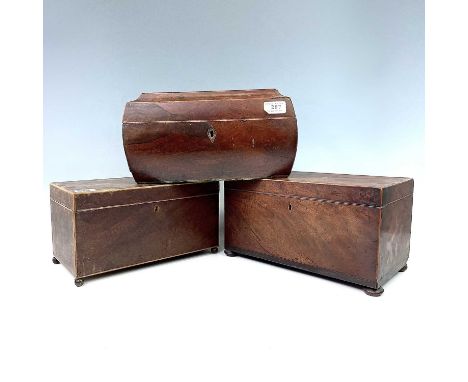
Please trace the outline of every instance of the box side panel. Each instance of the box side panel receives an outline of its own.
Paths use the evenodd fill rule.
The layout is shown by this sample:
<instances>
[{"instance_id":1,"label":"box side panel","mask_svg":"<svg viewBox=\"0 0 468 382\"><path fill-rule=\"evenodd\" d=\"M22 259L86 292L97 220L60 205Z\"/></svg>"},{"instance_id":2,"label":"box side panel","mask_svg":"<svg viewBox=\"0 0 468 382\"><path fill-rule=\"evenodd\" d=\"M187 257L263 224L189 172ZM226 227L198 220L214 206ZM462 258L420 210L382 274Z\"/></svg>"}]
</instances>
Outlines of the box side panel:
<instances>
[{"instance_id":1,"label":"box side panel","mask_svg":"<svg viewBox=\"0 0 468 382\"><path fill-rule=\"evenodd\" d=\"M406 263L409 257L411 228L413 195L412 195L390 204L382 209L382 219L380 235L380 258L379 285L382 285L397 273Z\"/></svg>"},{"instance_id":2,"label":"box side panel","mask_svg":"<svg viewBox=\"0 0 468 382\"><path fill-rule=\"evenodd\" d=\"M63 206L71 210L74 210L74 197L73 193L69 191L64 187L62 187L60 183L54 184L56 183L50 183L50 199Z\"/></svg>"},{"instance_id":3,"label":"box side panel","mask_svg":"<svg viewBox=\"0 0 468 382\"><path fill-rule=\"evenodd\" d=\"M52 200L51 201L51 215L52 231L53 255L76 277L75 260L74 254L75 250L74 223L75 213Z\"/></svg>"},{"instance_id":4,"label":"box side panel","mask_svg":"<svg viewBox=\"0 0 468 382\"><path fill-rule=\"evenodd\" d=\"M172 257L218 246L218 194L181 199L143 204L82 211L77 213L77 270L79 277L83 277Z\"/></svg>"},{"instance_id":5,"label":"box side panel","mask_svg":"<svg viewBox=\"0 0 468 382\"><path fill-rule=\"evenodd\" d=\"M386 206L385 205L406 197L413 194L414 184L413 179L408 179L392 186L385 187L383 190L382 201L382 205Z\"/></svg>"},{"instance_id":6,"label":"box side panel","mask_svg":"<svg viewBox=\"0 0 468 382\"><path fill-rule=\"evenodd\" d=\"M225 241L226 248L231 250L328 276L370 287L376 287L378 260L378 234L379 208L330 203L231 190L226 190L225 195L226 202Z\"/></svg>"}]
</instances>

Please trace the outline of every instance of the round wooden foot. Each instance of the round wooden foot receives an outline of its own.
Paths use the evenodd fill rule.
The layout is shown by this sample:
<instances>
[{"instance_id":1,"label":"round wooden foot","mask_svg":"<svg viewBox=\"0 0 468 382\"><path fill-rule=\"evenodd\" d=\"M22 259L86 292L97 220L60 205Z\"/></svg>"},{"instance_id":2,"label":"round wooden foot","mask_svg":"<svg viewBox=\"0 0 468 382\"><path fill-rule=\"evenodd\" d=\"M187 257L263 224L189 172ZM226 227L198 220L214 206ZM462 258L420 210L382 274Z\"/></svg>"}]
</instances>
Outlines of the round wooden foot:
<instances>
[{"instance_id":1,"label":"round wooden foot","mask_svg":"<svg viewBox=\"0 0 468 382\"><path fill-rule=\"evenodd\" d=\"M77 287L81 287L84 283L83 279L75 279L75 284Z\"/></svg>"},{"instance_id":2,"label":"round wooden foot","mask_svg":"<svg viewBox=\"0 0 468 382\"><path fill-rule=\"evenodd\" d=\"M52 259L53 264L60 264L60 263L54 256Z\"/></svg>"},{"instance_id":3,"label":"round wooden foot","mask_svg":"<svg viewBox=\"0 0 468 382\"><path fill-rule=\"evenodd\" d=\"M368 295L374 297L378 297L382 295L384 291L385 290L381 287L377 288L379 289L365 288L363 288L363 291Z\"/></svg>"},{"instance_id":4,"label":"round wooden foot","mask_svg":"<svg viewBox=\"0 0 468 382\"><path fill-rule=\"evenodd\" d=\"M232 257L234 257L238 255L233 252L229 250L226 250L225 248L224 252L227 256Z\"/></svg>"},{"instance_id":5,"label":"round wooden foot","mask_svg":"<svg viewBox=\"0 0 468 382\"><path fill-rule=\"evenodd\" d=\"M218 247L213 247L210 249L211 253L217 253L219 251Z\"/></svg>"},{"instance_id":6,"label":"round wooden foot","mask_svg":"<svg viewBox=\"0 0 468 382\"><path fill-rule=\"evenodd\" d=\"M406 263L399 271L400 272L405 272L406 271L408 267Z\"/></svg>"}]
</instances>

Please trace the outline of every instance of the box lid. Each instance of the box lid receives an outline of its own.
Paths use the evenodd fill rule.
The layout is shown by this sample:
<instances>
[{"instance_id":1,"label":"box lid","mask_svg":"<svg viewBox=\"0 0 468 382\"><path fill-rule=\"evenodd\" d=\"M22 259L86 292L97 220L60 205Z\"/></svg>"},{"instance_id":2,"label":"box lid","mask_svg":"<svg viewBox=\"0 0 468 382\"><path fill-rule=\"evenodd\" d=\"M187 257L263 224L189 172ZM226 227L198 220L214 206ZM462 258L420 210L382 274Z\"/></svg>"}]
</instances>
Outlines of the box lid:
<instances>
[{"instance_id":1,"label":"box lid","mask_svg":"<svg viewBox=\"0 0 468 382\"><path fill-rule=\"evenodd\" d=\"M50 184L50 199L73 211L80 211L93 209L129 205L133 205L153 202L199 196L219 193L219 182L168 184L137 184L132 177L119 178L87 180L60 182L55 182Z\"/></svg>"},{"instance_id":2,"label":"box lid","mask_svg":"<svg viewBox=\"0 0 468 382\"><path fill-rule=\"evenodd\" d=\"M142 93L136 101L143 101L150 102L159 101L163 102L176 101L206 100L225 99L237 99L261 97L280 97L282 96L277 89L251 89L249 90L232 90L210 91L175 92L160 92Z\"/></svg>"},{"instance_id":3,"label":"box lid","mask_svg":"<svg viewBox=\"0 0 468 382\"><path fill-rule=\"evenodd\" d=\"M256 89L252 90L239 90L160 93L143 93L137 99L126 104L123 117L123 125L136 123L143 124L158 122L167 122L186 121L190 122L227 120L236 119L264 119L295 118L295 112L290 98L282 95L275 89ZM282 103L280 112L272 111L267 108L269 102L276 102Z\"/></svg>"},{"instance_id":4,"label":"box lid","mask_svg":"<svg viewBox=\"0 0 468 382\"><path fill-rule=\"evenodd\" d=\"M284 196L338 202L351 203L380 207L413 194L414 181L410 178L357 175L323 173L305 172L299 172L293 171L288 178L253 180L255 181L237 181L225 183L225 188Z\"/></svg>"}]
</instances>

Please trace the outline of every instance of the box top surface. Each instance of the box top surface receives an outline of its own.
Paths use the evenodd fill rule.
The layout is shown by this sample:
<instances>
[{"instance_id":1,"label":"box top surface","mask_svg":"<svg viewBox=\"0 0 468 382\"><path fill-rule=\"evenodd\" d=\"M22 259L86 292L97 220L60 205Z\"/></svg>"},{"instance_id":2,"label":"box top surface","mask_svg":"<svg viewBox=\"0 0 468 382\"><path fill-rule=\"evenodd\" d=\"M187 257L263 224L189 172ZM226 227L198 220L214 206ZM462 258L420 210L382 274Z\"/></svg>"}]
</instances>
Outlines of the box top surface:
<instances>
[{"instance_id":1,"label":"box top surface","mask_svg":"<svg viewBox=\"0 0 468 382\"><path fill-rule=\"evenodd\" d=\"M282 96L277 89L253 89L249 90L233 90L211 91L174 92L158 92L142 93L134 102L157 102L186 101L207 100L230 99L237 99L262 97L280 97Z\"/></svg>"},{"instance_id":2,"label":"box top surface","mask_svg":"<svg viewBox=\"0 0 468 382\"><path fill-rule=\"evenodd\" d=\"M299 172L293 171L288 178L266 179L243 182L227 182L224 188L249 191L276 195L344 202L374 206L383 206L405 197L412 195L414 182L412 178L340 174L305 172Z\"/></svg>"},{"instance_id":3,"label":"box top surface","mask_svg":"<svg viewBox=\"0 0 468 382\"><path fill-rule=\"evenodd\" d=\"M293 106L290 98L282 95L275 89L254 89L249 90L204 91L196 92L162 93L143 93L135 100L128 102L125 107L122 121L124 126L139 124L143 127L156 123L181 122L222 121L236 120L296 118ZM269 107L271 103L278 103L273 110Z\"/></svg>"},{"instance_id":4,"label":"box top surface","mask_svg":"<svg viewBox=\"0 0 468 382\"><path fill-rule=\"evenodd\" d=\"M365 175L337 174L329 173L301 172L293 171L289 177L281 181L305 183L322 184L342 186L370 187L375 188L384 188L400 184L411 180L410 178L400 177L371 176Z\"/></svg>"},{"instance_id":5,"label":"box top surface","mask_svg":"<svg viewBox=\"0 0 468 382\"><path fill-rule=\"evenodd\" d=\"M52 200L74 211L99 208L146 203L165 200L184 198L219 193L219 182L195 183L163 184L137 184L132 177L126 177L124 178L117 178L55 182L50 184L50 196Z\"/></svg>"},{"instance_id":6,"label":"box top surface","mask_svg":"<svg viewBox=\"0 0 468 382\"><path fill-rule=\"evenodd\" d=\"M54 182L51 184L71 193L84 193L107 192L132 189L153 188L168 186L172 186L169 184L137 184L132 177L125 177L123 178L95 179L91 180L83 180L59 182Z\"/></svg>"}]
</instances>

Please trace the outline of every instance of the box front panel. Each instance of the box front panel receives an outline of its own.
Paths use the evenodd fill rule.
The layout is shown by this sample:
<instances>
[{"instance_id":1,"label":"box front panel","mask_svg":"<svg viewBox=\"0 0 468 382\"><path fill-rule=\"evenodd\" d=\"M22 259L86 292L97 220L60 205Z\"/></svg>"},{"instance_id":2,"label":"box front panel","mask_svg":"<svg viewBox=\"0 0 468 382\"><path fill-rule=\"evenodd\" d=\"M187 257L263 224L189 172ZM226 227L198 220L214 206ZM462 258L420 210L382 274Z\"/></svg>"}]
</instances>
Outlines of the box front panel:
<instances>
[{"instance_id":1,"label":"box front panel","mask_svg":"<svg viewBox=\"0 0 468 382\"><path fill-rule=\"evenodd\" d=\"M376 208L339 204L248 192L241 192L227 189L225 194L226 204L226 235L225 240L227 249L311 271L332 277L372 287L376 287L378 260L378 237L380 209Z\"/></svg>"},{"instance_id":2,"label":"box front panel","mask_svg":"<svg viewBox=\"0 0 468 382\"><path fill-rule=\"evenodd\" d=\"M216 121L196 121L167 123L157 122L133 124L124 124L123 134L125 151L131 171L137 181L146 182L158 181L163 182L191 181L221 179L252 179L280 175L285 176L289 175L295 159L297 144L297 124L295 118L282 117L277 119L269 118L220 120Z\"/></svg>"},{"instance_id":3,"label":"box front panel","mask_svg":"<svg viewBox=\"0 0 468 382\"><path fill-rule=\"evenodd\" d=\"M218 245L218 194L188 198L92 210L78 212L76 233L77 237L77 269L79 277L83 277L158 260L210 248Z\"/></svg>"}]
</instances>

